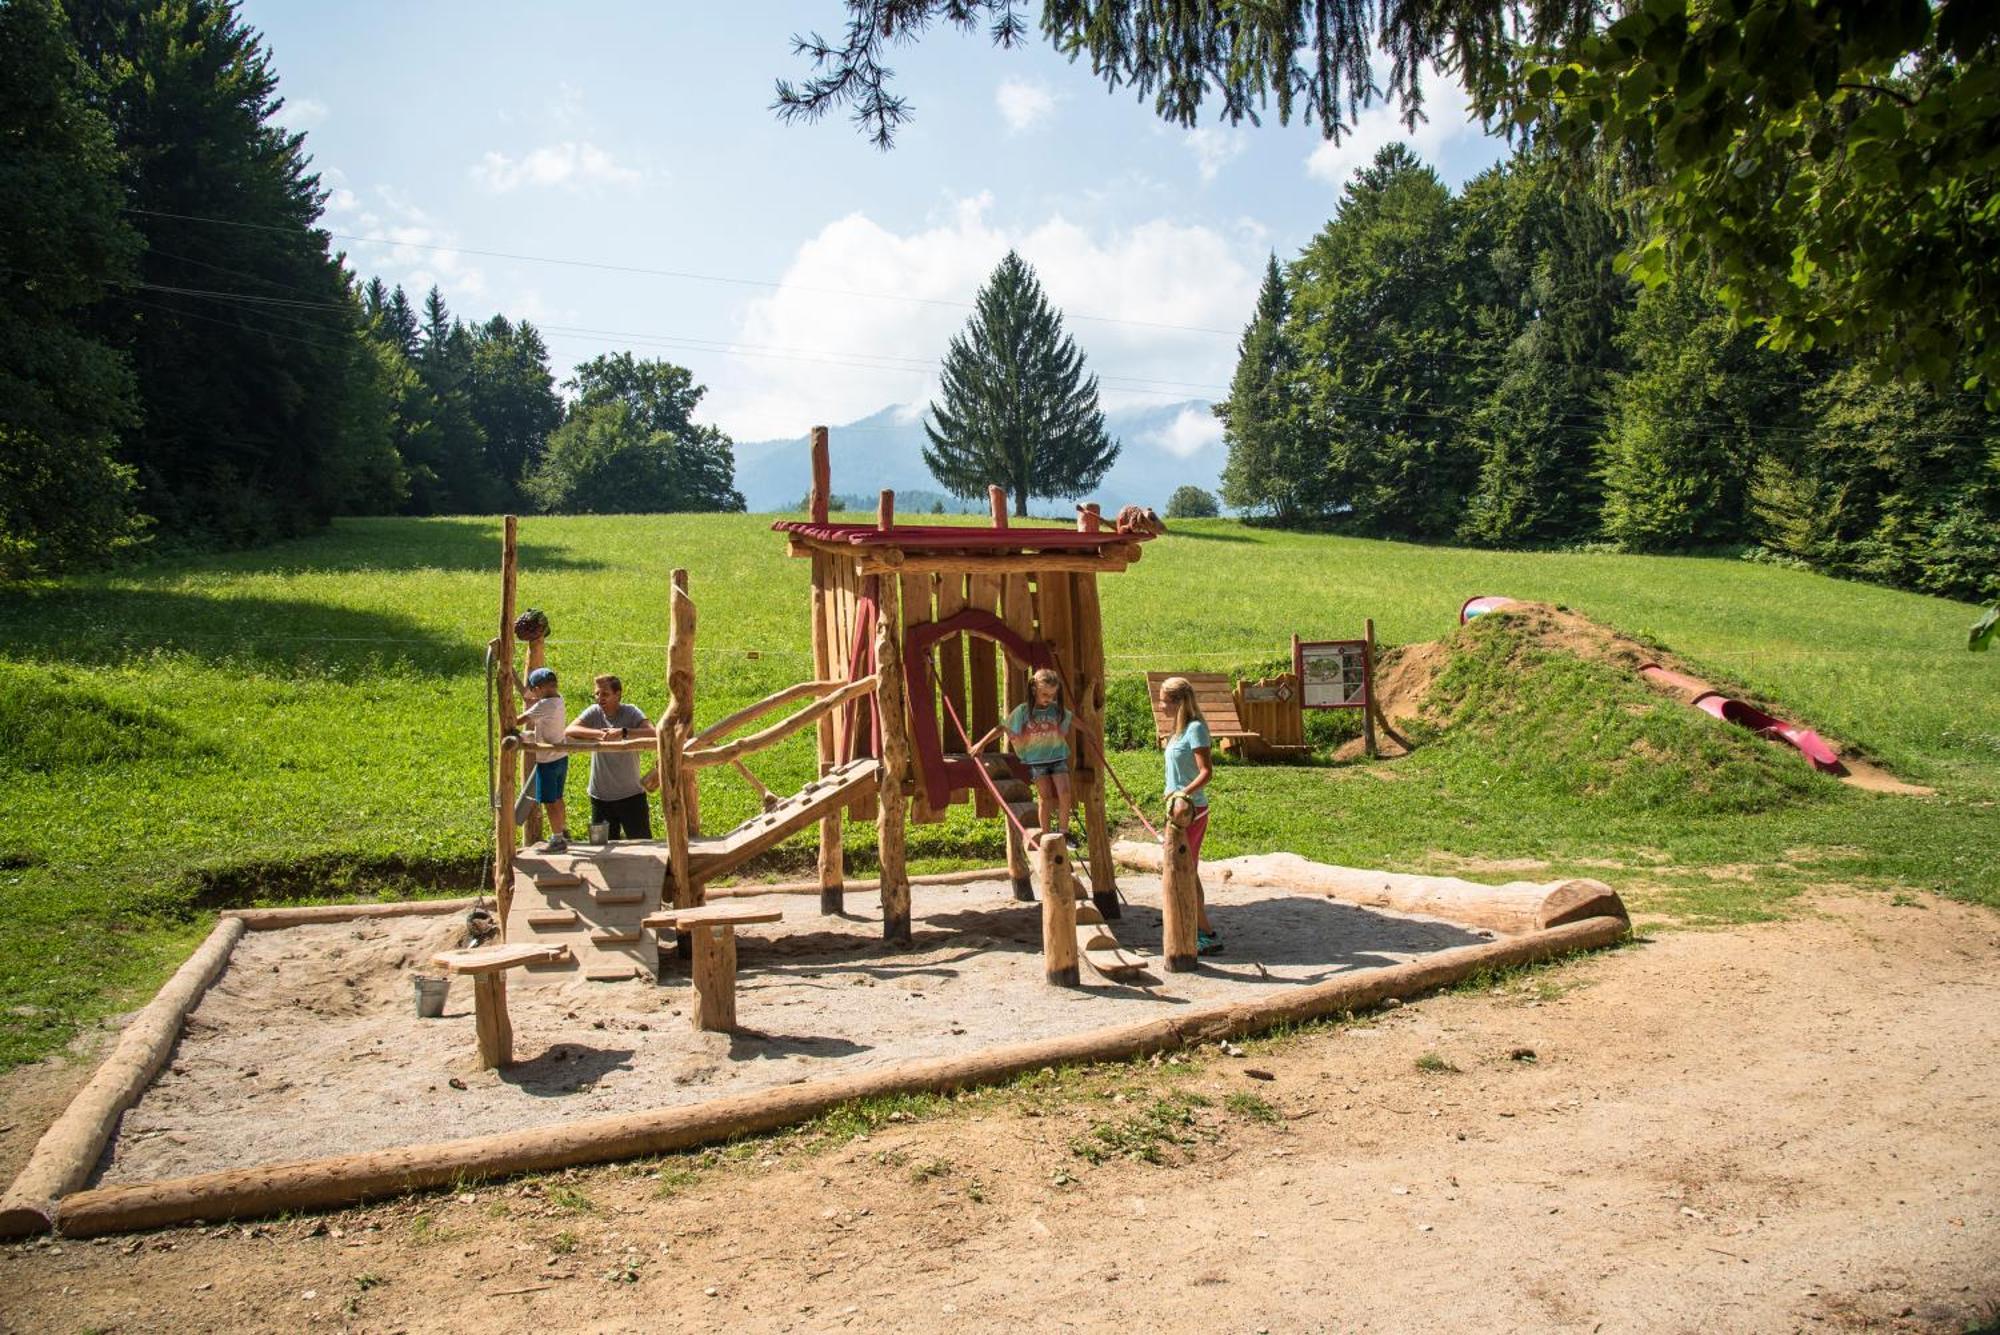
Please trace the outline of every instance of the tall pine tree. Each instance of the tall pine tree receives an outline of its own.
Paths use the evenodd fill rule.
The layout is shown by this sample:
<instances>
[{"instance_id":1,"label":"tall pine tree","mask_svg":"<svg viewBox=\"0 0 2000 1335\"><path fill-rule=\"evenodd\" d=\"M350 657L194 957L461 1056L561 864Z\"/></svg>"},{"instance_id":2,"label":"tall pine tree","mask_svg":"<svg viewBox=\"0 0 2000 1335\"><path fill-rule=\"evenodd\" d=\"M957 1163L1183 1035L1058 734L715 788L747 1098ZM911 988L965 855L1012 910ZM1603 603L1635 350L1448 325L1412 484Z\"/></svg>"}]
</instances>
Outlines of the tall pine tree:
<instances>
[{"instance_id":1,"label":"tall pine tree","mask_svg":"<svg viewBox=\"0 0 2000 1335\"><path fill-rule=\"evenodd\" d=\"M1239 344L1239 359L1228 397L1213 408L1223 425L1229 455L1221 477L1223 501L1234 509L1266 513L1282 524L1304 518L1312 506L1309 483L1316 472L1293 379L1298 359L1287 326L1291 301L1275 254L1271 255L1252 319Z\"/></svg>"},{"instance_id":2,"label":"tall pine tree","mask_svg":"<svg viewBox=\"0 0 2000 1335\"><path fill-rule=\"evenodd\" d=\"M942 368L943 400L931 402L924 458L934 477L953 495L969 498L984 495L988 485L1001 485L1014 497L1016 515L1027 516L1028 497L1063 498L1082 496L1102 480L1121 450L1105 431L1095 377L1084 376L1084 359L1046 299L1031 267L1009 251L980 292L964 333L952 339Z\"/></svg>"},{"instance_id":3,"label":"tall pine tree","mask_svg":"<svg viewBox=\"0 0 2000 1335\"><path fill-rule=\"evenodd\" d=\"M88 316L111 284L130 273L139 240L121 218L112 128L92 103L96 89L52 0L11 0L0 7L0 181L0 582L48 573L128 544L136 534L131 472L114 460L118 432L135 419L134 386L128 363L88 329Z\"/></svg>"}]
</instances>

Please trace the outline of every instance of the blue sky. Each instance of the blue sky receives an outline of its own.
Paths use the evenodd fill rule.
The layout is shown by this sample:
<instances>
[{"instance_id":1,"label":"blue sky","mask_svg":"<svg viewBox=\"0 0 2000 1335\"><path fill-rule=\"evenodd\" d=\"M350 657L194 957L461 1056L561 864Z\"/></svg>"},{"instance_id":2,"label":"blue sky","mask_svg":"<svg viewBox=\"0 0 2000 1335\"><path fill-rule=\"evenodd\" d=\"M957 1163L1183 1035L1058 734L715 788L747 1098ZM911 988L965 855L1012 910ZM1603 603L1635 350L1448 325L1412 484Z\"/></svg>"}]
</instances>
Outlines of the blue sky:
<instances>
[{"instance_id":1,"label":"blue sky","mask_svg":"<svg viewBox=\"0 0 2000 1335\"><path fill-rule=\"evenodd\" d=\"M1381 144L1404 137L1455 186L1502 156L1503 145L1466 123L1455 86L1433 84L1430 122L1410 135L1379 105L1338 149L1309 127L1171 128L1128 92L1110 93L1039 40L1005 53L980 36L941 29L891 59L917 117L884 154L844 120L786 127L770 111L774 78L805 73L788 40L798 30L840 31L845 9L835 0L788 4L406 4L244 0L242 15L267 38L288 104L280 119L301 130L332 194L324 224L340 238L358 272L405 284L414 299L435 281L461 317L525 316L543 328L559 373L586 357L622 348L688 365L709 389L703 414L741 440L792 435L931 396L935 365L979 285L1010 246L1033 264L1101 381L1106 405L1221 396L1268 250L1287 260L1327 221L1346 176ZM1207 414L1187 413L1169 444L1194 449L1217 430Z\"/></svg>"}]
</instances>

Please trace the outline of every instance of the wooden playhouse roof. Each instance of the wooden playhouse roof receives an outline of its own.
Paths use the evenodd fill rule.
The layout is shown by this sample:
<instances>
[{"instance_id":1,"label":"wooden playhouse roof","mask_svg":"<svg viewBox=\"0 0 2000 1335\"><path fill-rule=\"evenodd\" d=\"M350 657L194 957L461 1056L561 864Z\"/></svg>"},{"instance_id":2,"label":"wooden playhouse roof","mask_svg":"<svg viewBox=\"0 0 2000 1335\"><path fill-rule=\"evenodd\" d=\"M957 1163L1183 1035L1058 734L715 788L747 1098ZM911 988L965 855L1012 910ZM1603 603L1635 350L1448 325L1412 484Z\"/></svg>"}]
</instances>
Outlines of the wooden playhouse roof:
<instances>
[{"instance_id":1,"label":"wooden playhouse roof","mask_svg":"<svg viewBox=\"0 0 2000 1335\"><path fill-rule=\"evenodd\" d=\"M808 521L778 521L772 528L814 545L831 545L861 548L895 548L907 552L1057 552L1102 555L1115 548L1148 540L1152 535L1118 531L1110 527L1092 531L1061 527L994 527L965 525L894 525L884 529L873 523L815 523Z\"/></svg>"}]
</instances>

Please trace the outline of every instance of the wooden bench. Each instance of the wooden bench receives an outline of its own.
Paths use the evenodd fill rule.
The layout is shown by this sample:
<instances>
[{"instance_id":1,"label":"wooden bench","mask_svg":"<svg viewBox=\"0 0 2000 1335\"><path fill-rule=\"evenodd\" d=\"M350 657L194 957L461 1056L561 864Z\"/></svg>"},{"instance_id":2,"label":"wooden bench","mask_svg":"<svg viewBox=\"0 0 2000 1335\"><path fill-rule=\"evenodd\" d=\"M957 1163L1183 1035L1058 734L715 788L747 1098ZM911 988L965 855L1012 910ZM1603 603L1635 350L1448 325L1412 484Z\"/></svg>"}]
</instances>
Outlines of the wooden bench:
<instances>
[{"instance_id":1,"label":"wooden bench","mask_svg":"<svg viewBox=\"0 0 2000 1335\"><path fill-rule=\"evenodd\" d=\"M692 937L692 980L697 999L692 1023L697 1030L726 1031L735 1027L735 981L737 957L734 930L740 925L781 921L781 909L724 903L688 909L669 909L643 919L643 926L655 931L670 930L689 932Z\"/></svg>"},{"instance_id":2,"label":"wooden bench","mask_svg":"<svg viewBox=\"0 0 2000 1335\"><path fill-rule=\"evenodd\" d=\"M1216 742L1261 739L1258 734L1247 729L1239 719L1231 680L1226 674L1191 672L1182 673L1150 672L1146 674L1158 745L1164 747L1172 735L1173 718L1161 696L1161 686L1174 675L1184 677L1193 687L1197 703L1205 717L1212 740Z\"/></svg>"},{"instance_id":3,"label":"wooden bench","mask_svg":"<svg viewBox=\"0 0 2000 1335\"><path fill-rule=\"evenodd\" d=\"M458 949L435 954L432 963L450 973L470 976L473 982L476 1033L482 1065L488 1068L501 1068L512 1063L512 1028L507 1009L505 975L507 970L533 963L552 963L568 958L567 946L540 944L517 944Z\"/></svg>"}]
</instances>

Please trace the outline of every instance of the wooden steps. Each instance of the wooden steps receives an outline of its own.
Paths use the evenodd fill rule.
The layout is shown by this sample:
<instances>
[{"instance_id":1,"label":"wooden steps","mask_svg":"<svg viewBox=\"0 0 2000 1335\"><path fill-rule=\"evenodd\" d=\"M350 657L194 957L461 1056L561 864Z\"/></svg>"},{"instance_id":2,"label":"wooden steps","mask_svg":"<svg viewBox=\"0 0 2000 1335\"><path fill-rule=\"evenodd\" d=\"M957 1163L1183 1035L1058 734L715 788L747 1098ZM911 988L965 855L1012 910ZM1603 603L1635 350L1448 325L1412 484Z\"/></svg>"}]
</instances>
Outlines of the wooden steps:
<instances>
[{"instance_id":1,"label":"wooden steps","mask_svg":"<svg viewBox=\"0 0 2000 1335\"><path fill-rule=\"evenodd\" d=\"M664 841L623 841L611 846L575 846L567 853L553 854L532 846L516 852L513 898L506 927L506 940L566 947L566 958L549 964L531 964L517 976L524 986L581 979L608 981L657 976L658 943L639 926L645 915L658 909L669 855Z\"/></svg>"},{"instance_id":2,"label":"wooden steps","mask_svg":"<svg viewBox=\"0 0 2000 1335\"><path fill-rule=\"evenodd\" d=\"M1111 981L1125 982L1146 971L1146 965L1140 958L1126 951L1113 935L1098 909L1086 899L1079 899L1076 910L1076 933L1079 956L1093 971Z\"/></svg>"}]
</instances>

